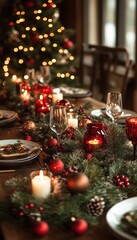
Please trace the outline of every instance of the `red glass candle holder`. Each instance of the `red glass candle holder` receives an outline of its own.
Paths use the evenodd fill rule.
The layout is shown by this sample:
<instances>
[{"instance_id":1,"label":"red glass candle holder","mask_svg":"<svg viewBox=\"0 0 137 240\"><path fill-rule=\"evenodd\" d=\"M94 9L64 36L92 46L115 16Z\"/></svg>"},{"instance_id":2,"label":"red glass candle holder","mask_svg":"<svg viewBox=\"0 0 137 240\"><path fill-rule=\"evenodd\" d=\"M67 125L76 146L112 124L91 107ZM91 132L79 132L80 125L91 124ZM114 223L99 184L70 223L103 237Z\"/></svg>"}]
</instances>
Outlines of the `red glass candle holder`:
<instances>
[{"instance_id":1,"label":"red glass candle holder","mask_svg":"<svg viewBox=\"0 0 137 240\"><path fill-rule=\"evenodd\" d=\"M137 137L137 117L135 116L133 116L126 119L126 132L128 139L132 142L134 150L133 155L134 160L136 157L136 153Z\"/></svg>"},{"instance_id":2,"label":"red glass candle holder","mask_svg":"<svg viewBox=\"0 0 137 240\"><path fill-rule=\"evenodd\" d=\"M97 150L101 147L102 147L105 142L106 128L107 127L103 124L99 122L93 122L88 124L87 125L87 131L85 132L83 142L84 150L89 153L92 152L96 151Z\"/></svg>"}]
</instances>

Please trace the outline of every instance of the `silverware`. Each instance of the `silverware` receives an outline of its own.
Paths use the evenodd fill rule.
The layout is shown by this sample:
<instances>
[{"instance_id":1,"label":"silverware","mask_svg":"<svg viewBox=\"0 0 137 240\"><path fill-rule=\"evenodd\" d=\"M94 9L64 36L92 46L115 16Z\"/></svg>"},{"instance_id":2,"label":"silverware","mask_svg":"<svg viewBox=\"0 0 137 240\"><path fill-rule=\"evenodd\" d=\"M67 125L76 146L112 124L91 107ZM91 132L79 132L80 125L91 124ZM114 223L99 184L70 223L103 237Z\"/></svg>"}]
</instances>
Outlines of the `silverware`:
<instances>
[{"instance_id":1,"label":"silverware","mask_svg":"<svg viewBox=\"0 0 137 240\"><path fill-rule=\"evenodd\" d=\"M16 170L14 169L6 169L4 170L0 170L0 173L5 173L16 172Z\"/></svg>"}]
</instances>

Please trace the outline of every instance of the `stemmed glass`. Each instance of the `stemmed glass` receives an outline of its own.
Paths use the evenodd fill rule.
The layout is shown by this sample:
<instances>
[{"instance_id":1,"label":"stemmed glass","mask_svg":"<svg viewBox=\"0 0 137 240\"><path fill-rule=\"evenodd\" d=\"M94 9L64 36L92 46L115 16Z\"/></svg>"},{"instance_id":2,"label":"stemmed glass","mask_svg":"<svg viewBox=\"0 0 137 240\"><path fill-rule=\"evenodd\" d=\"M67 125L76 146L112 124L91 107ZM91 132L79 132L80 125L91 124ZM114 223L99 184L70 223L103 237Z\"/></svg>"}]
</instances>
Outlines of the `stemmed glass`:
<instances>
[{"instance_id":1,"label":"stemmed glass","mask_svg":"<svg viewBox=\"0 0 137 240\"><path fill-rule=\"evenodd\" d=\"M56 106L52 106L50 110L50 123L49 123L51 130L55 132L57 136L58 141L60 141L62 133L64 132L68 125L68 120L67 115L66 108L65 106L61 106L55 105Z\"/></svg>"},{"instance_id":2,"label":"stemmed glass","mask_svg":"<svg viewBox=\"0 0 137 240\"><path fill-rule=\"evenodd\" d=\"M116 123L114 122L118 122L117 121L118 116L120 116L122 112L123 107L122 104L122 96L120 92L110 92L107 94L106 107L106 113L112 120L112 122Z\"/></svg>"},{"instance_id":3,"label":"stemmed glass","mask_svg":"<svg viewBox=\"0 0 137 240\"><path fill-rule=\"evenodd\" d=\"M130 117L126 119L126 133L129 140L132 141L133 147L133 159L137 158L136 157L136 153L137 139L137 117L133 116L134 117Z\"/></svg>"}]
</instances>

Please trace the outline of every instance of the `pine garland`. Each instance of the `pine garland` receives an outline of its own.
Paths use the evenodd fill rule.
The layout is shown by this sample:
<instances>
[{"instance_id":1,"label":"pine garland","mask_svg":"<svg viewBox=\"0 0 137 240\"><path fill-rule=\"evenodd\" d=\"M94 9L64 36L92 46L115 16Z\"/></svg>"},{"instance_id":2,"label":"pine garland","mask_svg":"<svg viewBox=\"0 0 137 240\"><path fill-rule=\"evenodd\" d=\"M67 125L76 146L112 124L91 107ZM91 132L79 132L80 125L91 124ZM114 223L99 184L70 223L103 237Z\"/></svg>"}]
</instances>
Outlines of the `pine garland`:
<instances>
[{"instance_id":1,"label":"pine garland","mask_svg":"<svg viewBox=\"0 0 137 240\"><path fill-rule=\"evenodd\" d=\"M132 154L132 146L128 143L123 126L116 124L108 124L107 129L106 142L105 146L97 151L92 153L92 159L86 159L86 154L83 148L83 140L82 142L84 131L82 130L81 132L76 130L74 134L75 138L73 139L68 139L64 133L62 140L62 150L59 157L65 163L65 169L71 168L73 166L77 166L77 171L85 173L88 177L90 181L90 187L83 193L71 193L66 186L66 179L63 175L59 177L62 179L63 184L60 191L56 193L52 192L51 196L45 200L39 200L34 198L31 193L31 184L30 179L26 178L22 180L17 178L8 180L6 183L6 187L10 190L9 202L7 202L8 206L7 211L3 206L2 202L0 206L0 218L12 212L17 216L20 211L23 211L25 218L19 218L19 222L21 219L25 222L26 217L30 218L32 212L37 213L42 206L41 216L43 220L56 227L66 224L72 216L77 217L81 217L87 220L89 223L94 224L99 221L99 217L89 214L86 207L90 200L96 196L104 199L106 208L105 211L116 203L128 197L136 194L137 190L137 181L136 177L137 173L137 162L129 161ZM130 179L131 185L123 189L115 184L114 179L115 175L125 175ZM36 207L32 208L23 207L31 203Z\"/></svg>"}]
</instances>

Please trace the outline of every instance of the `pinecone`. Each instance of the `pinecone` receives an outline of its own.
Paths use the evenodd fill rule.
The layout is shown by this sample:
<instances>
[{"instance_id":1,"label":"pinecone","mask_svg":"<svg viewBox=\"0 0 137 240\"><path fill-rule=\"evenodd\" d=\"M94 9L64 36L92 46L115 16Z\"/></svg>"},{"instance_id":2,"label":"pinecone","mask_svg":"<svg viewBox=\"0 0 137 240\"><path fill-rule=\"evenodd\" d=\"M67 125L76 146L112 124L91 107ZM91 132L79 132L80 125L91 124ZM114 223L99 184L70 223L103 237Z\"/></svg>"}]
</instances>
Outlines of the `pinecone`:
<instances>
[{"instance_id":1,"label":"pinecone","mask_svg":"<svg viewBox=\"0 0 137 240\"><path fill-rule=\"evenodd\" d=\"M91 199L89 203L87 205L87 209L88 213L94 216L101 216L103 213L105 206L104 198L101 197L101 199L99 196L95 196L95 197Z\"/></svg>"}]
</instances>

